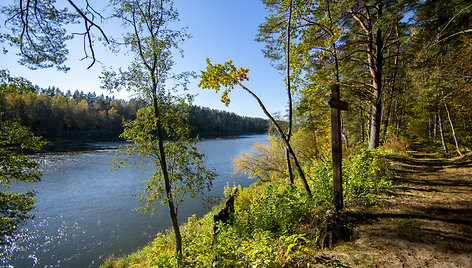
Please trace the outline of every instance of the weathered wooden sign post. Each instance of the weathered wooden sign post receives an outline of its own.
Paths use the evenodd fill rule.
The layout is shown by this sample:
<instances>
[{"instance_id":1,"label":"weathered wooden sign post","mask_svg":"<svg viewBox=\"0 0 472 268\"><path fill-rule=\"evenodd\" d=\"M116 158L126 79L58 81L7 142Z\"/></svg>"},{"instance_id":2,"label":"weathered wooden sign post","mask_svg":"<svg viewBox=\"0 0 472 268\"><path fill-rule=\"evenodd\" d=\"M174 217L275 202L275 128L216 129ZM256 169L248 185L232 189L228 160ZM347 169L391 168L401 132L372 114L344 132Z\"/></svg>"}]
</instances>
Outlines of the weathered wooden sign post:
<instances>
[{"instance_id":1,"label":"weathered wooden sign post","mask_svg":"<svg viewBox=\"0 0 472 268\"><path fill-rule=\"evenodd\" d=\"M335 207L336 211L340 211L343 207L343 200L342 177L342 151L341 128L341 119L340 115L342 110L347 111L348 109L348 103L344 101L340 100L340 96L339 85L331 85L331 98L328 103L331 109L331 121L332 143L332 164L334 196L333 202Z\"/></svg>"}]
</instances>

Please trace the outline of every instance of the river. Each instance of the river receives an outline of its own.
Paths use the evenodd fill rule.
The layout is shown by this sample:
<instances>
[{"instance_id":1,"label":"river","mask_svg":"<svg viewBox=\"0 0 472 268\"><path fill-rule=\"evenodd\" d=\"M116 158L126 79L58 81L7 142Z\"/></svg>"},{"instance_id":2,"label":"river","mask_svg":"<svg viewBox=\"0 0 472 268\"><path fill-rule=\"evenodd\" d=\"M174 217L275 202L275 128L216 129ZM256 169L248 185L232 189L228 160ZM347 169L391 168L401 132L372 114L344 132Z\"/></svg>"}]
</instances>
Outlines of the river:
<instances>
[{"instance_id":1,"label":"river","mask_svg":"<svg viewBox=\"0 0 472 268\"><path fill-rule=\"evenodd\" d=\"M139 204L135 195L144 189L143 180L152 173L152 169L126 168L116 171L110 171L112 161L118 149L99 149L114 147L118 144L91 144L94 150L60 153L49 153L37 155L36 159L41 163L43 174L39 183L14 185L14 190L20 191L31 190L36 191L36 207L35 218L28 221L22 230L22 241L14 243L12 247L0 254L0 265L17 267L98 267L110 255L120 256L131 253L152 241L156 234L163 231L171 226L167 207L161 207L154 216L140 214L135 210ZM208 196L223 196L223 189L227 182L231 185L235 183L245 187L253 182L245 176L232 174L232 158L243 152L251 150L251 145L255 143L267 143L267 135L252 135L232 138L211 139L200 141L198 145L199 150L207 156L207 167L214 167L219 175L215 180ZM179 218L181 223L193 213L200 217L209 210L200 201L190 200L179 206Z\"/></svg>"}]
</instances>

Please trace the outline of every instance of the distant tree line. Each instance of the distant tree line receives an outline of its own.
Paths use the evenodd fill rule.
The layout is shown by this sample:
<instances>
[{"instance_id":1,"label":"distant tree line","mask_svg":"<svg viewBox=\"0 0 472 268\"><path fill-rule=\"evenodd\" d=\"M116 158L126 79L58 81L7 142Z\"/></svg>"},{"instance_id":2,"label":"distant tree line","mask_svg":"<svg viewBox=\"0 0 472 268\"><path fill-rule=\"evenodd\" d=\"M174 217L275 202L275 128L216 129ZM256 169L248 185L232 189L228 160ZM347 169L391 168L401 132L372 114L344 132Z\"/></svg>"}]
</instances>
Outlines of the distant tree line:
<instances>
[{"instance_id":1,"label":"distant tree line","mask_svg":"<svg viewBox=\"0 0 472 268\"><path fill-rule=\"evenodd\" d=\"M189 122L193 129L194 134L197 134L203 137L220 136L230 135L263 133L267 132L268 126L268 121L260 118L240 116L234 113L197 106L190 106L188 110L189 112Z\"/></svg>"},{"instance_id":2,"label":"distant tree line","mask_svg":"<svg viewBox=\"0 0 472 268\"><path fill-rule=\"evenodd\" d=\"M73 93L69 91L63 92L54 86L43 89L37 88L37 94L0 94L0 111L5 119L14 120L30 129L36 135L41 136L48 140L55 141L107 140L118 140L120 135L123 131L123 121L135 120L138 109L144 106L144 101L140 99L122 100L102 95L97 96L96 93L85 93L77 91ZM267 131L267 121L259 118L244 117L235 114L197 106L189 106L188 111L188 116L194 136L198 135L204 137L256 133L263 133Z\"/></svg>"}]
</instances>

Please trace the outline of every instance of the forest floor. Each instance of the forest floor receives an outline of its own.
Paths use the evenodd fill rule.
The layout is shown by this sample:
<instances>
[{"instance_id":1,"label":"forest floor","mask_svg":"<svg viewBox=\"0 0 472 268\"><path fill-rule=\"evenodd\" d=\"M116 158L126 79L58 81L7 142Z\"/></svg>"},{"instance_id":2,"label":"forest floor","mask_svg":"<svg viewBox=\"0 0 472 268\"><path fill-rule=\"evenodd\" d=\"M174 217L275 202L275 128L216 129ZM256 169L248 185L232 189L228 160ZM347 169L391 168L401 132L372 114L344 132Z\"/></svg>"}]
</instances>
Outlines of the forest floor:
<instances>
[{"instance_id":1,"label":"forest floor","mask_svg":"<svg viewBox=\"0 0 472 268\"><path fill-rule=\"evenodd\" d=\"M415 153L406 158L398 157L390 157L391 163L397 174L394 180L394 194L381 197L381 204L371 207L355 207L346 209L345 215L356 222L352 239L333 248L312 256L317 267L472 267L472 154L451 159L437 158L428 153Z\"/></svg>"}]
</instances>

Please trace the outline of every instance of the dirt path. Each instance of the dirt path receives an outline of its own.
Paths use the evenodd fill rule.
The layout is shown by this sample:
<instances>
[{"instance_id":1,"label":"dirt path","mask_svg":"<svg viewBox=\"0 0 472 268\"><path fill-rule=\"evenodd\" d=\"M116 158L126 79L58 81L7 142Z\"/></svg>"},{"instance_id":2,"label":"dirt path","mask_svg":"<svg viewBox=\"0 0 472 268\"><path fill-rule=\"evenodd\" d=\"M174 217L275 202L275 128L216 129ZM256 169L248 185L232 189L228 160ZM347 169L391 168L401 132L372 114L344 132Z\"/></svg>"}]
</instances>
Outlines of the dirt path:
<instances>
[{"instance_id":1,"label":"dirt path","mask_svg":"<svg viewBox=\"0 0 472 268\"><path fill-rule=\"evenodd\" d=\"M453 160L420 158L428 155L419 155L407 159L397 158L392 158L392 164L397 172L395 187L396 191L395 195L383 197L382 205L366 209L353 208L346 212L360 219L361 223L355 228L352 241L338 246L332 250L323 253L317 257L321 266L347 267L472 267L472 154L468 156Z\"/></svg>"}]
</instances>

